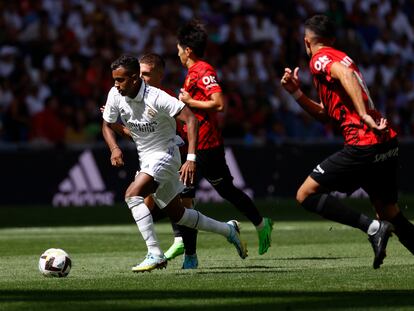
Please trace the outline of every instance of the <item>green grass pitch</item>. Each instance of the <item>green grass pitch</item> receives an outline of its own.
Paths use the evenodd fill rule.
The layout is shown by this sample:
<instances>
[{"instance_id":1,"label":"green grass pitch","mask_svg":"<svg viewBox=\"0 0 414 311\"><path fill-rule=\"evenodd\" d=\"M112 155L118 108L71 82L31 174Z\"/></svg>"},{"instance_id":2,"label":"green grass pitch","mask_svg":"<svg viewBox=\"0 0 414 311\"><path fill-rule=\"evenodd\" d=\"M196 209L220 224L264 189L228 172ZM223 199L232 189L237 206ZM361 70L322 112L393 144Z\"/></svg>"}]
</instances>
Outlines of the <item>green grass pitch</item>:
<instances>
[{"instance_id":1,"label":"green grass pitch","mask_svg":"<svg viewBox=\"0 0 414 311\"><path fill-rule=\"evenodd\" d=\"M365 235L360 231L314 217L300 210L290 201L259 203L260 210L274 219L273 243L268 253L262 256L257 255L258 242L255 230L251 224L242 218L242 236L248 243L249 257L242 261L235 250L223 237L208 233L199 233L198 245L199 269L188 271L181 269L182 256L171 261L166 269L140 274L131 273L130 268L145 257L145 246L127 209L117 208L50 209L44 208L0 208L0 310L347 310L414 310L414 257L400 244L395 236L390 239L385 262L379 270L372 269L373 253ZM53 247L64 248L73 260L72 270L67 278L45 278L39 272L37 266L39 256L46 249ZM201 206L202 211L223 220L234 218L235 210L225 205ZM164 250L172 240L171 226L166 222L155 225ZM368 211L367 203L358 201L355 205Z\"/></svg>"}]
</instances>

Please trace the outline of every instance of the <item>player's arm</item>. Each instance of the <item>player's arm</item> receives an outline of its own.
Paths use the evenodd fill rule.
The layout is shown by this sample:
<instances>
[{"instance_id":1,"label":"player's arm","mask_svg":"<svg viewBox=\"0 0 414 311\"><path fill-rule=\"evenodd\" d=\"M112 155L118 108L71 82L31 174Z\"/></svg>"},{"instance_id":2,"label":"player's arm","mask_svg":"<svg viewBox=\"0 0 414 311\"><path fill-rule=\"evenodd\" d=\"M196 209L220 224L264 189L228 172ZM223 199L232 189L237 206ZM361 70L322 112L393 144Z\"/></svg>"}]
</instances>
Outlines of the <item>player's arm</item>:
<instances>
[{"instance_id":1,"label":"player's arm","mask_svg":"<svg viewBox=\"0 0 414 311\"><path fill-rule=\"evenodd\" d=\"M128 128L121 124L117 123L111 123L110 125L113 130L119 135L127 139L132 139L132 136ZM105 105L103 105L100 109L101 113L103 114L105 109Z\"/></svg>"},{"instance_id":2,"label":"player's arm","mask_svg":"<svg viewBox=\"0 0 414 311\"><path fill-rule=\"evenodd\" d=\"M351 99L356 110L358 114L364 122L369 128L379 130L383 130L387 128L387 119L381 118L379 125L375 121L367 112L365 104L363 97L361 86L357 78L355 73L352 69L347 67L339 62L334 62L331 66L330 73L331 71L331 77L340 81L341 84Z\"/></svg>"},{"instance_id":3,"label":"player's arm","mask_svg":"<svg viewBox=\"0 0 414 311\"><path fill-rule=\"evenodd\" d=\"M283 76L281 80L281 84L295 99L302 108L312 116L319 121L324 123L329 121L329 117L322 103L318 103L310 98L303 94L300 88L300 83L298 73L300 68L296 67L293 72L290 68L286 68Z\"/></svg>"},{"instance_id":4,"label":"player's arm","mask_svg":"<svg viewBox=\"0 0 414 311\"><path fill-rule=\"evenodd\" d=\"M217 92L210 95L209 100L205 101L196 100L191 97L189 93L182 88L180 91L179 98L182 101L188 106L191 108L195 108L205 110L215 111L220 112L224 110L224 100L222 92Z\"/></svg>"},{"instance_id":5,"label":"player's arm","mask_svg":"<svg viewBox=\"0 0 414 311\"><path fill-rule=\"evenodd\" d=\"M110 157L111 163L112 165L117 167L122 166L124 165L123 158L122 150L121 150L116 141L116 137L115 132L112 127L115 123L108 123L107 121L103 120L102 127L102 133L106 143L108 146L110 150L111 154L111 159Z\"/></svg>"},{"instance_id":6,"label":"player's arm","mask_svg":"<svg viewBox=\"0 0 414 311\"><path fill-rule=\"evenodd\" d=\"M128 128L123 125L119 123L113 123L112 125L111 123L111 128L119 135L127 139L131 140L132 138L131 134Z\"/></svg>"},{"instance_id":7,"label":"player's arm","mask_svg":"<svg viewBox=\"0 0 414 311\"><path fill-rule=\"evenodd\" d=\"M198 139L198 121L194 114L191 111L189 107L185 106L176 117L179 121L186 123L187 128L188 144L188 149L187 160L182 166L180 170L181 180L186 184L193 184L196 166L196 154Z\"/></svg>"}]
</instances>

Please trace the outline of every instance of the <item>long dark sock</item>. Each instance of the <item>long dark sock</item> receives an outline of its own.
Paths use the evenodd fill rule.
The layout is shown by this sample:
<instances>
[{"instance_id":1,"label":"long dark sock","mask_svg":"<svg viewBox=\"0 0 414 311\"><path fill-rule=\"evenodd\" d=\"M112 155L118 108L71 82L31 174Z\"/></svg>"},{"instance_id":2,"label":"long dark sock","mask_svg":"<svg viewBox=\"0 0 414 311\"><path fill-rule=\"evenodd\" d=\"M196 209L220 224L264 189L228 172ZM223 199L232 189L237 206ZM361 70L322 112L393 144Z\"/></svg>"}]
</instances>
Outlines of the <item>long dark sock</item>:
<instances>
[{"instance_id":1,"label":"long dark sock","mask_svg":"<svg viewBox=\"0 0 414 311\"><path fill-rule=\"evenodd\" d=\"M326 194L311 194L302 202L302 206L307 210L318 214L327 219L347 225L357 228L361 230L366 233L368 230L368 228L372 221L373 220L365 215L355 211L343 204L336 198L330 195Z\"/></svg>"},{"instance_id":2,"label":"long dark sock","mask_svg":"<svg viewBox=\"0 0 414 311\"><path fill-rule=\"evenodd\" d=\"M174 237L182 237L182 231L184 227L184 226L179 225L175 223L172 223L172 228L174 233Z\"/></svg>"},{"instance_id":3,"label":"long dark sock","mask_svg":"<svg viewBox=\"0 0 414 311\"><path fill-rule=\"evenodd\" d=\"M400 212L392 219L390 221L393 225L395 229L395 233L398 237L400 242L413 254L414 254L414 225Z\"/></svg>"},{"instance_id":4,"label":"long dark sock","mask_svg":"<svg viewBox=\"0 0 414 311\"><path fill-rule=\"evenodd\" d=\"M247 195L241 190L235 187L232 182L223 181L223 182L213 186L220 195L221 196L232 204L256 226L258 226L262 221L262 217L257 208L253 202L248 195Z\"/></svg>"},{"instance_id":5,"label":"long dark sock","mask_svg":"<svg viewBox=\"0 0 414 311\"><path fill-rule=\"evenodd\" d=\"M185 248L185 254L188 255L192 255L196 254L196 250L197 238L198 230L191 228L182 226L183 228L183 232L182 230L183 236L182 235Z\"/></svg>"},{"instance_id":6,"label":"long dark sock","mask_svg":"<svg viewBox=\"0 0 414 311\"><path fill-rule=\"evenodd\" d=\"M168 216L164 210L165 209L161 209L156 205L151 209L151 213L153 220L154 224L155 223L159 221L168 217Z\"/></svg>"},{"instance_id":7,"label":"long dark sock","mask_svg":"<svg viewBox=\"0 0 414 311\"><path fill-rule=\"evenodd\" d=\"M190 255L192 255L196 253L196 247L198 230L184 226L173 223L172 225L175 237L182 237L185 249L185 254Z\"/></svg>"}]
</instances>

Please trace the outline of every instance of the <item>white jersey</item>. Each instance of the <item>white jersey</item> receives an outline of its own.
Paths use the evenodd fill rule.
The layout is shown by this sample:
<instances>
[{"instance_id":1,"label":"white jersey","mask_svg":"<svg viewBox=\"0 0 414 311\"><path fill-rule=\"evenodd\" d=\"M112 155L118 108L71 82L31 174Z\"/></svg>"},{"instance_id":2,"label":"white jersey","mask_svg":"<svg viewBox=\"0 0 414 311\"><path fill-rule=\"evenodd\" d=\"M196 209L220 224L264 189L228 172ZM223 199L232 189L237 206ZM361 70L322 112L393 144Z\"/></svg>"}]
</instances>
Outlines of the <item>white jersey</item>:
<instances>
[{"instance_id":1,"label":"white jersey","mask_svg":"<svg viewBox=\"0 0 414 311\"><path fill-rule=\"evenodd\" d=\"M150 158L154 153L165 152L176 145L176 122L174 117L184 108L185 104L176 98L157 88L147 85L143 81L141 87L135 99L120 95L118 90L114 87L109 91L103 115L103 119L109 123L116 123L119 116L123 123L130 131L137 148L140 160L144 160Z\"/></svg>"}]
</instances>

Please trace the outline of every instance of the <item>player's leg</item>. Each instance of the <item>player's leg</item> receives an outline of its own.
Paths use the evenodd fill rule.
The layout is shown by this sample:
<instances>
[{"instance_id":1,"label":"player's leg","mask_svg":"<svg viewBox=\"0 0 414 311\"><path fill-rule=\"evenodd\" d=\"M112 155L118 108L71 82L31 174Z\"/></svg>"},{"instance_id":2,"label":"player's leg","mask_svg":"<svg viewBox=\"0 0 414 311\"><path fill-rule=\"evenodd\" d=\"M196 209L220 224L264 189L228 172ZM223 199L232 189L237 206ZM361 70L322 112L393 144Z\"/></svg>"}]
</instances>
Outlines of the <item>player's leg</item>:
<instances>
[{"instance_id":1,"label":"player's leg","mask_svg":"<svg viewBox=\"0 0 414 311\"><path fill-rule=\"evenodd\" d=\"M394 228L394 231L398 238L402 245L403 244L413 255L414 253L414 225L405 217L401 211L394 216L395 217L389 218L384 218L391 222Z\"/></svg>"},{"instance_id":2,"label":"player's leg","mask_svg":"<svg viewBox=\"0 0 414 311\"><path fill-rule=\"evenodd\" d=\"M346 206L337 198L327 193L327 191L316 181L309 175L307 178L297 191L296 200L308 211L318 214L324 218L347 225L357 228L365 232L367 232L372 220L368 217Z\"/></svg>"},{"instance_id":3,"label":"player's leg","mask_svg":"<svg viewBox=\"0 0 414 311\"><path fill-rule=\"evenodd\" d=\"M140 172L135 178L134 182L132 182L126 191L125 196L125 200L131 212L141 234L146 244L148 251L147 255L143 262L133 267L132 271L137 272L150 271L154 269L166 267L167 262L161 249L155 232L152 215L149 209L144 202L144 198L154 192L157 187L157 185L152 176L145 173Z\"/></svg>"},{"instance_id":4,"label":"player's leg","mask_svg":"<svg viewBox=\"0 0 414 311\"><path fill-rule=\"evenodd\" d=\"M170 260L176 257L185 253L183 264L183 269L192 269L197 268L198 264L198 259L196 255L197 230L184 226L179 225L175 223L172 223L174 234L174 243L170 247L165 253L168 260ZM180 195L182 203L185 208L189 208L193 209L194 207L195 187L186 187Z\"/></svg>"},{"instance_id":5,"label":"player's leg","mask_svg":"<svg viewBox=\"0 0 414 311\"><path fill-rule=\"evenodd\" d=\"M156 223L161 220L167 218L168 218L168 216L163 209L160 209L157 204L155 204L154 200L151 194L150 196L145 197L144 200L145 205L147 206L151 213L152 219L153 217L153 222Z\"/></svg>"},{"instance_id":6,"label":"player's leg","mask_svg":"<svg viewBox=\"0 0 414 311\"><path fill-rule=\"evenodd\" d=\"M390 142L388 147L384 150L379 150L378 153L391 155L383 161L378 161L373 164L373 167L369 173L372 177L367 184L366 191L370 194L371 202L373 203L379 219L388 221L394 226L394 233L398 236L399 240L410 252L414 254L414 226L403 214L397 204L398 198L398 180L397 176L398 166L398 152L388 152L397 148L397 142Z\"/></svg>"},{"instance_id":7,"label":"player's leg","mask_svg":"<svg viewBox=\"0 0 414 311\"><path fill-rule=\"evenodd\" d=\"M358 174L364 175L364 163L360 161L355 160L354 156L346 150L342 150L329 157L315 168L300 187L296 196L297 201L308 211L318 214L326 219L357 228L368 234L372 246L374 250L374 261L373 265L375 269L379 268L385 256L385 250L388 239L391 233L391 226L388 222L375 220L359 212L352 209L344 204L337 198L327 192L337 190L342 192L349 193L358 188L360 181L363 177ZM383 242L379 244L374 243L379 240Z\"/></svg>"},{"instance_id":8,"label":"player's leg","mask_svg":"<svg viewBox=\"0 0 414 311\"><path fill-rule=\"evenodd\" d=\"M196 253L197 233L199 232L195 229L173 223L172 224L174 235L174 242L165 253L166 258L170 260L185 253L182 269L194 269L198 267L198 259ZM195 201L195 186L189 186L182 191L180 196L184 207L194 209ZM180 136L179 141L180 151L181 159L184 164L187 153L187 148ZM177 129L182 128L178 124Z\"/></svg>"},{"instance_id":9,"label":"player's leg","mask_svg":"<svg viewBox=\"0 0 414 311\"><path fill-rule=\"evenodd\" d=\"M198 230L191 228L183 226L177 225L180 229L182 236L185 249L185 252L182 267L184 269L196 269L198 266L198 258L196 252ZM181 202L185 208L194 209L195 207L195 188L191 187L185 189L181 194Z\"/></svg>"},{"instance_id":10,"label":"player's leg","mask_svg":"<svg viewBox=\"0 0 414 311\"><path fill-rule=\"evenodd\" d=\"M227 240L235 246L238 252L239 256L243 259L247 257L247 250L246 243L240 239L240 233L237 221L221 222L206 216L199 212L193 209L188 209L183 206L179 196L176 196L165 208L172 222L175 222L181 225L200 230L219 234L227 238Z\"/></svg>"},{"instance_id":11,"label":"player's leg","mask_svg":"<svg viewBox=\"0 0 414 311\"><path fill-rule=\"evenodd\" d=\"M379 219L389 221L393 225L394 231L400 242L414 255L414 226L403 214L396 203L385 204L381 201L377 201L373 202Z\"/></svg>"},{"instance_id":12,"label":"player's leg","mask_svg":"<svg viewBox=\"0 0 414 311\"><path fill-rule=\"evenodd\" d=\"M171 223L174 235L174 239L173 243L168 249L165 253L167 260L171 260L183 254L184 254L185 250L184 240L183 238L184 232L187 228L174 223Z\"/></svg>"},{"instance_id":13,"label":"player's leg","mask_svg":"<svg viewBox=\"0 0 414 311\"><path fill-rule=\"evenodd\" d=\"M374 261L373 265L374 269L379 268L385 257L385 251L388 239L391 233L392 226L387 221L378 221L371 218L350 208L342 203L339 199L327 193L321 192L321 187L312 177L308 177L297 192L297 201L307 210L311 212L316 213L326 219L357 228L368 234L368 236L374 251Z\"/></svg>"},{"instance_id":14,"label":"player's leg","mask_svg":"<svg viewBox=\"0 0 414 311\"><path fill-rule=\"evenodd\" d=\"M256 228L259 240L259 255L266 253L271 244L271 236L273 225L270 218L263 218L251 198L241 190L234 185L232 176L226 162L224 148L222 145L221 147L204 150L199 150L197 153L197 166L201 173L214 188L218 193L221 196L237 208L245 217L251 221Z\"/></svg>"}]
</instances>

